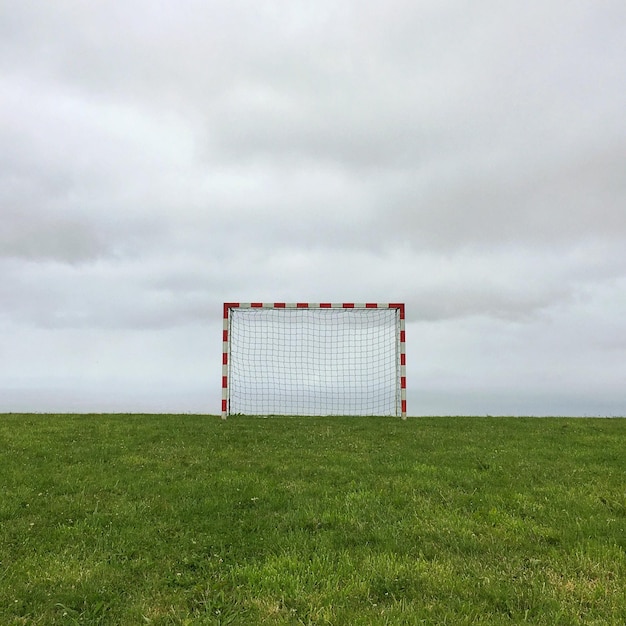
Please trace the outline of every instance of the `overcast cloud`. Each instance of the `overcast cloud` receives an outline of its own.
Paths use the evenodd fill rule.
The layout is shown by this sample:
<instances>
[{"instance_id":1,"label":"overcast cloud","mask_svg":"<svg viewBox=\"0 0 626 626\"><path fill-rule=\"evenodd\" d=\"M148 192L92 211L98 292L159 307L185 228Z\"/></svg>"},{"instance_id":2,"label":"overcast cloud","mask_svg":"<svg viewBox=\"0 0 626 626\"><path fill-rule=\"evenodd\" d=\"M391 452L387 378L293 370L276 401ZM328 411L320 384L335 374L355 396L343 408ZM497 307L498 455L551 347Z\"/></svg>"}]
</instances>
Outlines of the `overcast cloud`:
<instances>
[{"instance_id":1,"label":"overcast cloud","mask_svg":"<svg viewBox=\"0 0 626 626\"><path fill-rule=\"evenodd\" d=\"M280 1L52 2L0 0L0 411L142 411L219 412L222 301L404 301L407 305L408 414L626 415L626 5L623 0L551 0L501 3L494 0Z\"/></svg>"}]
</instances>

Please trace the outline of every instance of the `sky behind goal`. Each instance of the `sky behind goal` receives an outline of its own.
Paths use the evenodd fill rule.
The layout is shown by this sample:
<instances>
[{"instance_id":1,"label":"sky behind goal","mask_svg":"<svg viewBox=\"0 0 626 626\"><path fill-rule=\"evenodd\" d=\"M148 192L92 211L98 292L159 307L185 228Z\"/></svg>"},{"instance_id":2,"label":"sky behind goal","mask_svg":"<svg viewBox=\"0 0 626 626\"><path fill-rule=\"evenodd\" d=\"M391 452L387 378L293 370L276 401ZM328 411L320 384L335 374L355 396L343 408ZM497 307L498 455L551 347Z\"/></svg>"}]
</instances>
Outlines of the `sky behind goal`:
<instances>
[{"instance_id":1,"label":"sky behind goal","mask_svg":"<svg viewBox=\"0 0 626 626\"><path fill-rule=\"evenodd\" d=\"M401 1L155 2L87 3L70 0L62 3L0 2L0 411L167 411L220 413L221 304L226 301L406 302L407 397L409 414L625 415L626 403L626 4L623 0L561 0L526 3Z\"/></svg>"}]
</instances>

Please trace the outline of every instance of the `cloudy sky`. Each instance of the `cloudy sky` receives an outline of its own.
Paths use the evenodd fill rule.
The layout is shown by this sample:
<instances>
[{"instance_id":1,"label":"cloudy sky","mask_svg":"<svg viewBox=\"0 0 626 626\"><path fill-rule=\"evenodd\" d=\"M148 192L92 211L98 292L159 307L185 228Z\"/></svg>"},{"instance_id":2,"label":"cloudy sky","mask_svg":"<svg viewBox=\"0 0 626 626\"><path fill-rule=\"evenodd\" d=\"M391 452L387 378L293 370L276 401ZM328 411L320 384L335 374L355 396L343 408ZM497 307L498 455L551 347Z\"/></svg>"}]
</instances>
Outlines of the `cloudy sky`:
<instances>
[{"instance_id":1,"label":"cloudy sky","mask_svg":"<svg viewBox=\"0 0 626 626\"><path fill-rule=\"evenodd\" d=\"M626 415L626 5L623 0L384 0L293 0L59 1L0 0L0 411L163 411L219 413L221 392L221 306L224 301L402 301L407 303L408 414Z\"/></svg>"}]
</instances>

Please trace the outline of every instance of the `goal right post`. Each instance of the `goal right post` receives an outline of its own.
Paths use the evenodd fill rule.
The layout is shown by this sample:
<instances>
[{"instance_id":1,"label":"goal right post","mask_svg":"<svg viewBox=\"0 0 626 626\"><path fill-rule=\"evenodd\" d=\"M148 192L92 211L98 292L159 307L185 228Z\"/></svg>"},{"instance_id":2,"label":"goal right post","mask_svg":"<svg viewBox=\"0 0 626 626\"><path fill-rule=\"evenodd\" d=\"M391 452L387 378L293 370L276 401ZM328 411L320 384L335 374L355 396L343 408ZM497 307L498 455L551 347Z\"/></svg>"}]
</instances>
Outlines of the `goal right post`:
<instances>
[{"instance_id":1,"label":"goal right post","mask_svg":"<svg viewBox=\"0 0 626 626\"><path fill-rule=\"evenodd\" d=\"M222 378L222 418L235 414L264 415L395 415L406 419L405 307L403 303L248 303L230 302L224 304Z\"/></svg>"}]
</instances>

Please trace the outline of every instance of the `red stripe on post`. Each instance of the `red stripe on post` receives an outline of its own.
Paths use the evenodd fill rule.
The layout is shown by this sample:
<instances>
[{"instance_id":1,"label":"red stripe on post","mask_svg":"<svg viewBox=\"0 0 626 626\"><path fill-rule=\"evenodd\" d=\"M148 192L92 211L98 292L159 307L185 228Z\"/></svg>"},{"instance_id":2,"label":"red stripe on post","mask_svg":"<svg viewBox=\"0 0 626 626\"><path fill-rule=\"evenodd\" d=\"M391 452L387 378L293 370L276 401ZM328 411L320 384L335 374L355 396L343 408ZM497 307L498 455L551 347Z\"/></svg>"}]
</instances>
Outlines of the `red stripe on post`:
<instances>
[{"instance_id":1,"label":"red stripe on post","mask_svg":"<svg viewBox=\"0 0 626 626\"><path fill-rule=\"evenodd\" d=\"M223 355L223 365L227 365L228 363L228 353L224 352Z\"/></svg>"},{"instance_id":2,"label":"red stripe on post","mask_svg":"<svg viewBox=\"0 0 626 626\"><path fill-rule=\"evenodd\" d=\"M402 376L400 380L401 382L401 387L402 389L406 389L406 377Z\"/></svg>"},{"instance_id":3,"label":"red stripe on post","mask_svg":"<svg viewBox=\"0 0 626 626\"><path fill-rule=\"evenodd\" d=\"M401 403L402 407L401 408L403 414L406 414L406 409L407 403L406 405L406 400L402 400Z\"/></svg>"},{"instance_id":4,"label":"red stripe on post","mask_svg":"<svg viewBox=\"0 0 626 626\"><path fill-rule=\"evenodd\" d=\"M263 303L259 302L255 302L250 304L251 308L261 308L263 307Z\"/></svg>"},{"instance_id":5,"label":"red stripe on post","mask_svg":"<svg viewBox=\"0 0 626 626\"><path fill-rule=\"evenodd\" d=\"M401 332L400 330L400 341L401 343L405 343L405 335L406 331L402 330Z\"/></svg>"},{"instance_id":6,"label":"red stripe on post","mask_svg":"<svg viewBox=\"0 0 626 626\"><path fill-rule=\"evenodd\" d=\"M405 353L401 353L400 358L400 364L402 365L406 365L406 355Z\"/></svg>"},{"instance_id":7,"label":"red stripe on post","mask_svg":"<svg viewBox=\"0 0 626 626\"><path fill-rule=\"evenodd\" d=\"M303 302L299 302L296 304L297 308L309 308L309 303Z\"/></svg>"},{"instance_id":8,"label":"red stripe on post","mask_svg":"<svg viewBox=\"0 0 626 626\"><path fill-rule=\"evenodd\" d=\"M378 308L378 304L376 303L366 303L366 308Z\"/></svg>"},{"instance_id":9,"label":"red stripe on post","mask_svg":"<svg viewBox=\"0 0 626 626\"><path fill-rule=\"evenodd\" d=\"M223 341L226 342L228 341L228 330L224 329L226 330L223 330Z\"/></svg>"},{"instance_id":10,"label":"red stripe on post","mask_svg":"<svg viewBox=\"0 0 626 626\"><path fill-rule=\"evenodd\" d=\"M274 304L274 308L284 308L286 307L286 303L284 302L277 302L275 303Z\"/></svg>"},{"instance_id":11,"label":"red stripe on post","mask_svg":"<svg viewBox=\"0 0 626 626\"><path fill-rule=\"evenodd\" d=\"M354 303L344 303L342 304L343 308L354 308Z\"/></svg>"},{"instance_id":12,"label":"red stripe on post","mask_svg":"<svg viewBox=\"0 0 626 626\"><path fill-rule=\"evenodd\" d=\"M222 388L224 389L228 387L228 378L227 376L223 376L222 379Z\"/></svg>"},{"instance_id":13,"label":"red stripe on post","mask_svg":"<svg viewBox=\"0 0 626 626\"><path fill-rule=\"evenodd\" d=\"M331 308L332 304L330 303L320 303L320 308Z\"/></svg>"},{"instance_id":14,"label":"red stripe on post","mask_svg":"<svg viewBox=\"0 0 626 626\"><path fill-rule=\"evenodd\" d=\"M222 399L222 412L225 413L226 413L227 409L227 401L226 399Z\"/></svg>"},{"instance_id":15,"label":"red stripe on post","mask_svg":"<svg viewBox=\"0 0 626 626\"><path fill-rule=\"evenodd\" d=\"M224 310L223 315L224 319L227 319L229 314L229 309L239 307L239 303L237 302L227 302L222 306L224 306Z\"/></svg>"},{"instance_id":16,"label":"red stripe on post","mask_svg":"<svg viewBox=\"0 0 626 626\"><path fill-rule=\"evenodd\" d=\"M391 308L397 308L399 311L400 315L400 319L405 319L405 307L404 303L390 303L389 306Z\"/></svg>"}]
</instances>

